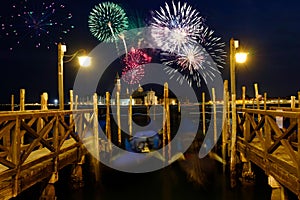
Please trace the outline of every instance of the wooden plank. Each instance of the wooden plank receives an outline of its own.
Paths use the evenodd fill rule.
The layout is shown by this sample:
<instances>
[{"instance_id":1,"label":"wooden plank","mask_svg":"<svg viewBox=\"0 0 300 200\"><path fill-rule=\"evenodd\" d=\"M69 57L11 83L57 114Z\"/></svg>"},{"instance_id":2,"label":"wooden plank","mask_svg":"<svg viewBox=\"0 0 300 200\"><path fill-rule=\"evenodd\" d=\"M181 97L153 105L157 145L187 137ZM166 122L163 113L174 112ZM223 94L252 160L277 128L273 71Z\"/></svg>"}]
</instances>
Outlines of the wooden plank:
<instances>
[{"instance_id":1,"label":"wooden plank","mask_svg":"<svg viewBox=\"0 0 300 200\"><path fill-rule=\"evenodd\" d=\"M285 132L284 130L284 133L274 141L274 142L270 147L268 150L268 153L272 154L280 145L280 141L283 139L285 139L292 134L296 127L296 123L294 122L293 121Z\"/></svg>"},{"instance_id":2,"label":"wooden plank","mask_svg":"<svg viewBox=\"0 0 300 200\"><path fill-rule=\"evenodd\" d=\"M288 141L285 139L281 139L283 140L280 140L285 149L285 150L288 154L294 163L297 168L299 168L298 158L299 160L298 156L290 145Z\"/></svg>"}]
</instances>

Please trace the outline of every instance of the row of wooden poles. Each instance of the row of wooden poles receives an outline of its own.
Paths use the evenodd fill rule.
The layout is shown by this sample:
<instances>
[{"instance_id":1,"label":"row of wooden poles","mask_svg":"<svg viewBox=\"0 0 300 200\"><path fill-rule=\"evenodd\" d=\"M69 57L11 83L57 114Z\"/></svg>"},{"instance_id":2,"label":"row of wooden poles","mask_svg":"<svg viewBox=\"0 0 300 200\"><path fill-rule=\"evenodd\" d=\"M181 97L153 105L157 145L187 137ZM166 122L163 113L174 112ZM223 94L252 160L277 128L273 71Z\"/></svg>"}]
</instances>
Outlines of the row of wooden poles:
<instances>
[{"instance_id":1,"label":"row of wooden poles","mask_svg":"<svg viewBox=\"0 0 300 200\"><path fill-rule=\"evenodd\" d=\"M236 96L232 94L230 102L230 97L228 89L228 82L226 79L224 82L223 98L222 127L222 158L224 162L226 159L228 142L228 138L231 138L230 151L230 168L232 172L235 171L236 159L236 135L237 123L236 115L232 115L230 114L236 112ZM163 146L164 146L171 141L170 114L168 94L168 84L164 83L164 95L163 106L164 110L163 115ZM211 92L212 96L213 120L214 144L217 144L217 106L215 88L212 88ZM106 91L106 125L105 132L109 141L111 141L110 112L110 93ZM122 141L121 132L120 93L116 91L117 124L118 128L117 135L118 133L118 144L121 145ZM202 96L202 130L204 135L206 132L206 119L205 112L206 114L205 106L207 105L205 95L203 91ZM130 96L128 111L128 119L129 135L132 136L132 96ZM258 84L254 83L255 98L252 102L252 108L255 108L255 101L257 109L260 109L260 105L261 101L259 99ZM25 111L25 89L20 89L20 111ZM75 101L73 101L73 92L71 89L70 94L70 109L77 109L78 103L78 96L75 97ZM46 111L48 97L47 93L43 93L41 96L41 109ZM242 108L246 108L246 87L242 86ZM263 109L267 110L267 93L265 92L263 96ZM291 96L291 108L296 108L296 100L295 96ZM11 109L13 112L15 103L14 100L14 94L11 97ZM94 104L98 104L97 98L94 97ZM170 156L171 148L170 144L168 151ZM298 99L300 99L300 92L298 92ZM230 118L232 118L232 123L230 123ZM300 103L298 103L299 109L300 107ZM225 164L223 169L225 172ZM279 100L277 105L280 105ZM180 106L179 102L177 106Z\"/></svg>"},{"instance_id":2,"label":"row of wooden poles","mask_svg":"<svg viewBox=\"0 0 300 200\"><path fill-rule=\"evenodd\" d=\"M162 134L163 139L162 140L162 146L164 147L167 143L170 144L171 138L170 116L170 104L168 96L169 96L168 85L168 83L165 83L164 86L163 112L163 116L162 127L163 127ZM117 129L118 139L118 145L122 145L121 126L122 128L121 122L120 101L120 94L117 90L116 95L116 107L117 123L118 131ZM106 123L105 132L108 140L111 141L112 135L111 137L110 108L110 93L106 92ZM128 116L128 120L129 136L133 136L132 121L132 109L133 103L132 105L133 100L131 95L129 99ZM171 145L168 145L168 155L170 159L171 157ZM163 156L165 159L165 151L163 151ZM148 105L146 109L149 109ZM147 112L149 115L148 111Z\"/></svg>"}]
</instances>

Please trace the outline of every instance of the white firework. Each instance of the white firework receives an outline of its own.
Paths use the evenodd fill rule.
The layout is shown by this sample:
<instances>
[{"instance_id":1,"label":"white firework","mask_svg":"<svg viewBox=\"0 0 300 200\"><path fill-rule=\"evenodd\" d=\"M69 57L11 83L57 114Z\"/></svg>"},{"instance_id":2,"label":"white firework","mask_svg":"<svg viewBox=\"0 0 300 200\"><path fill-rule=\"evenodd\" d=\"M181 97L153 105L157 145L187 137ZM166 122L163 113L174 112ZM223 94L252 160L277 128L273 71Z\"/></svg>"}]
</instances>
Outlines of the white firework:
<instances>
[{"instance_id":1,"label":"white firework","mask_svg":"<svg viewBox=\"0 0 300 200\"><path fill-rule=\"evenodd\" d=\"M166 53L166 59L162 62L166 65L171 66L177 66L174 68L166 68L169 75L171 75L170 78L172 78L179 72L184 74L177 77L177 82L178 80L181 85L185 79L191 86L194 80L199 88L201 84L201 76L206 83L208 78L213 80L215 76L215 73L220 73L216 65L209 59L209 55L206 50L199 45L187 45L182 48L181 52L176 54L172 54Z\"/></svg>"},{"instance_id":2,"label":"white firework","mask_svg":"<svg viewBox=\"0 0 300 200\"><path fill-rule=\"evenodd\" d=\"M203 18L201 17L199 12L186 3L183 3L183 6L179 1L176 6L173 0L170 7L166 2L164 8L161 6L159 11L154 11L150 25L151 29L151 35L153 39L160 48L166 51L172 52L176 51L180 51L184 46L197 43L197 39L199 35L203 22Z\"/></svg>"}]
</instances>

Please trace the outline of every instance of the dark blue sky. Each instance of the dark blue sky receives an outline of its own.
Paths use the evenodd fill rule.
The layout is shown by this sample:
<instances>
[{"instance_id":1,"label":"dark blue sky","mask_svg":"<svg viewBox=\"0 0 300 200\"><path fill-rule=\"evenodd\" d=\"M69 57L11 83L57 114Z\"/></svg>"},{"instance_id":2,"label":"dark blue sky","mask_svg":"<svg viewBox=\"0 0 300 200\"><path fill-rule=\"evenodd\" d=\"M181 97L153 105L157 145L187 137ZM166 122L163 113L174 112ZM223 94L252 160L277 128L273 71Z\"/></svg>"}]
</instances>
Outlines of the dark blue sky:
<instances>
[{"instance_id":1,"label":"dark blue sky","mask_svg":"<svg viewBox=\"0 0 300 200\"><path fill-rule=\"evenodd\" d=\"M300 43L299 39L300 33L300 3L296 1L290 1L276 0L270 1L248 0L231 0L227 1L211 0L191 0L186 1L195 8L207 19L206 23L215 31L215 35L220 36L226 44L226 49L228 53L228 44L231 37L239 39L242 46L249 51L249 60L246 64L237 66L237 91L239 97L242 84L246 85L248 94L253 97L253 84L258 82L260 93L267 92L270 97L284 97L297 94L300 90L299 65L298 61L300 49ZM49 92L49 102L57 97L57 49L53 46L49 51L44 48L34 49L25 40L23 46L11 51L7 49L12 43L9 38L0 35L0 61L1 65L0 86L0 103L9 103L11 94L18 96L20 88L26 88L26 102L39 101L41 92ZM88 16L92 8L102 1L90 1L80 0L76 1L64 0L65 5L73 15L71 22L76 26L65 38L64 42L68 45L67 54L74 53L77 49L84 48L89 51L99 43L90 33L88 27ZM149 16L150 10L155 10L164 5L164 1L157 0L153 1L119 0L111 2L119 3L125 10L129 16L138 14L142 19ZM78 67L73 62L65 64L65 93L72 88ZM9 14L10 1L1 2L0 15L2 19ZM224 79L229 79L229 66L227 63L221 71Z\"/></svg>"}]
</instances>

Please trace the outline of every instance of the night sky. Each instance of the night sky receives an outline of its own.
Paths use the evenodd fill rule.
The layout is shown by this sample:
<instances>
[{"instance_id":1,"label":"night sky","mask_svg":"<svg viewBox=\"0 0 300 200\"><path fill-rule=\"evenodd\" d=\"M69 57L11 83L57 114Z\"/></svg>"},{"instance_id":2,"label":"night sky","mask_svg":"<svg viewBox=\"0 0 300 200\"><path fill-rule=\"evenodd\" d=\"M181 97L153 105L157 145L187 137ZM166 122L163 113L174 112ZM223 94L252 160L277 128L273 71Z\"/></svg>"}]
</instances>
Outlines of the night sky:
<instances>
[{"instance_id":1,"label":"night sky","mask_svg":"<svg viewBox=\"0 0 300 200\"><path fill-rule=\"evenodd\" d=\"M300 33L300 3L296 1L275 0L271 1L247 0L231 0L227 1L207 0L189 0L188 3L199 11L206 19L206 24L215 31L215 35L221 37L226 44L226 51L229 52L228 46L231 37L239 40L241 46L249 52L249 59L246 64L238 65L236 73L237 81L237 93L239 98L241 91L241 86L246 85L248 96L253 96L253 83L258 83L260 93L267 92L269 97L288 97L300 91L299 65L298 61L300 49L300 43L299 39ZM22 45L17 45L14 40L0 31L0 61L1 65L0 86L0 103L9 103L12 93L18 98L20 88L26 88L26 102L39 102L40 95L44 92L48 92L50 104L58 96L57 91L57 47L53 45L48 49L43 47L37 48L33 47L32 40L23 35ZM66 0L62 2L72 14L72 18L68 22L76 27L65 35L63 41L67 46L67 54L71 54L82 48L90 51L100 43L90 32L88 26L88 17L92 8L102 1ZM136 16L145 21L150 15L150 11L159 9L159 6L164 6L164 1L157 0L153 1L144 1L128 0L126 1L112 1L122 6L129 17ZM74 61L64 65L65 93L72 88L78 68ZM11 7L14 1L6 0L1 2L0 23L1 25L6 16L17 15ZM229 79L229 63L227 58L227 63L221 71L223 79ZM13 51L8 49L13 46Z\"/></svg>"}]
</instances>

